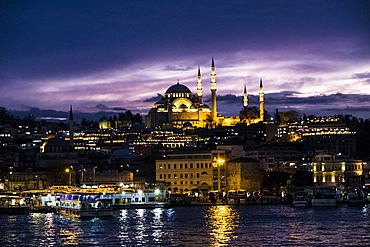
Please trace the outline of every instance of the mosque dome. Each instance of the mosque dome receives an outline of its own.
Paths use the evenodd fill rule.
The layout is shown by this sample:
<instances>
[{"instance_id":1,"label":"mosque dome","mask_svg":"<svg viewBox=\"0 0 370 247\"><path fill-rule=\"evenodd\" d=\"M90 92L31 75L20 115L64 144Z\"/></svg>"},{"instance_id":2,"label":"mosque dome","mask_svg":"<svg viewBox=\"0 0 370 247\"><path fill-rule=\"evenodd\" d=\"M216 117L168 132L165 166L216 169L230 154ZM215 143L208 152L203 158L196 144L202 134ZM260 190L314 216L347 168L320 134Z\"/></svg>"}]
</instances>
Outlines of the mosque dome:
<instances>
[{"instance_id":1,"label":"mosque dome","mask_svg":"<svg viewBox=\"0 0 370 247\"><path fill-rule=\"evenodd\" d=\"M188 87L184 86L186 85L182 85L178 83L174 85L173 85L167 89L166 93L164 94L177 93L191 93L191 92Z\"/></svg>"},{"instance_id":2,"label":"mosque dome","mask_svg":"<svg viewBox=\"0 0 370 247\"><path fill-rule=\"evenodd\" d=\"M51 147L69 147L69 142L68 142L61 138L55 137L53 138L52 138L48 140L47 141L45 146L46 148Z\"/></svg>"},{"instance_id":3,"label":"mosque dome","mask_svg":"<svg viewBox=\"0 0 370 247\"><path fill-rule=\"evenodd\" d=\"M99 120L99 122L104 122L108 121L108 118L104 116L105 117L101 117Z\"/></svg>"},{"instance_id":4,"label":"mosque dome","mask_svg":"<svg viewBox=\"0 0 370 247\"><path fill-rule=\"evenodd\" d=\"M131 127L131 130L135 132L140 131L142 128L141 124L137 122L134 122Z\"/></svg>"}]
</instances>

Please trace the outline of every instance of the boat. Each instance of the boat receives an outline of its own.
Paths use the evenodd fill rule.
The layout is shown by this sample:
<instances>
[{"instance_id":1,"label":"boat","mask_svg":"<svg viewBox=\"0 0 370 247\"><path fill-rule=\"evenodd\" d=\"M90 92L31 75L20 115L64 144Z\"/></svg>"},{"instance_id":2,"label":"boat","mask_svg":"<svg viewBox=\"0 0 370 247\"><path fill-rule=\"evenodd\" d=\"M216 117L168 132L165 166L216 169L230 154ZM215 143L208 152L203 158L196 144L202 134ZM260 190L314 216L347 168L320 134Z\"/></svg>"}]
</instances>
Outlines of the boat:
<instances>
[{"instance_id":1,"label":"boat","mask_svg":"<svg viewBox=\"0 0 370 247\"><path fill-rule=\"evenodd\" d=\"M341 194L339 190L338 190L336 186L319 186L314 188L314 192L313 197L311 201L312 205L312 207L336 207L339 205L340 195Z\"/></svg>"},{"instance_id":2,"label":"boat","mask_svg":"<svg viewBox=\"0 0 370 247\"><path fill-rule=\"evenodd\" d=\"M308 193L302 192L298 192L293 196L293 200L292 205L294 207L308 207L309 205L309 197Z\"/></svg>"},{"instance_id":3,"label":"boat","mask_svg":"<svg viewBox=\"0 0 370 247\"><path fill-rule=\"evenodd\" d=\"M16 195L0 195L0 214L25 214L30 212L31 207L30 198Z\"/></svg>"},{"instance_id":4,"label":"boat","mask_svg":"<svg viewBox=\"0 0 370 247\"><path fill-rule=\"evenodd\" d=\"M357 189L353 191L348 193L348 205L351 206L361 206L365 205L366 200L365 195L363 191Z\"/></svg>"},{"instance_id":5,"label":"boat","mask_svg":"<svg viewBox=\"0 0 370 247\"><path fill-rule=\"evenodd\" d=\"M114 209L137 209L146 208L144 209L151 208L166 208L171 206L169 202L163 200L160 195L159 190L155 191L148 191L129 189L124 189L126 190L118 191L120 193L103 193L101 199L105 201L110 203Z\"/></svg>"},{"instance_id":6,"label":"boat","mask_svg":"<svg viewBox=\"0 0 370 247\"><path fill-rule=\"evenodd\" d=\"M79 217L77 218L86 217L102 217L113 216L113 208L108 204L100 200L100 194L82 193L66 193L64 194L56 195L56 213L62 216L71 217Z\"/></svg>"}]
</instances>

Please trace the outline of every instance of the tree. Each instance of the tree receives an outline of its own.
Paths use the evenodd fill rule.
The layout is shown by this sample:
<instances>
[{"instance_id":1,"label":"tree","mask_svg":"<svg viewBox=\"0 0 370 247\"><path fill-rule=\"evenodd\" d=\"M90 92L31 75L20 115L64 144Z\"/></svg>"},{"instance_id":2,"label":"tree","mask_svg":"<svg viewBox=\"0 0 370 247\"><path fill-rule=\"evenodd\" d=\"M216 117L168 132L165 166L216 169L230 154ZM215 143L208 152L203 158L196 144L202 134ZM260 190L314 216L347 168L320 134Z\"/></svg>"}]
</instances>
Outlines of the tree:
<instances>
[{"instance_id":1,"label":"tree","mask_svg":"<svg viewBox=\"0 0 370 247\"><path fill-rule=\"evenodd\" d=\"M248 125L256 119L259 119L259 109L255 106L251 106L253 107L246 107L241 111L239 112L239 116L242 122L246 122Z\"/></svg>"},{"instance_id":2,"label":"tree","mask_svg":"<svg viewBox=\"0 0 370 247\"><path fill-rule=\"evenodd\" d=\"M289 121L296 120L298 117L298 112L294 110L290 110L292 111L282 112L279 113L281 122L283 123L287 123Z\"/></svg>"},{"instance_id":3,"label":"tree","mask_svg":"<svg viewBox=\"0 0 370 247\"><path fill-rule=\"evenodd\" d=\"M131 111L129 110L127 112L126 110L126 115L133 123L133 117L134 117Z\"/></svg>"},{"instance_id":4,"label":"tree","mask_svg":"<svg viewBox=\"0 0 370 247\"><path fill-rule=\"evenodd\" d=\"M275 118L275 122L276 124L280 124L281 120L280 119L280 115L278 111L278 109L276 109Z\"/></svg>"},{"instance_id":5,"label":"tree","mask_svg":"<svg viewBox=\"0 0 370 247\"><path fill-rule=\"evenodd\" d=\"M133 122L137 122L141 124L143 123L143 119L139 113L138 113L134 115L132 121Z\"/></svg>"}]
</instances>

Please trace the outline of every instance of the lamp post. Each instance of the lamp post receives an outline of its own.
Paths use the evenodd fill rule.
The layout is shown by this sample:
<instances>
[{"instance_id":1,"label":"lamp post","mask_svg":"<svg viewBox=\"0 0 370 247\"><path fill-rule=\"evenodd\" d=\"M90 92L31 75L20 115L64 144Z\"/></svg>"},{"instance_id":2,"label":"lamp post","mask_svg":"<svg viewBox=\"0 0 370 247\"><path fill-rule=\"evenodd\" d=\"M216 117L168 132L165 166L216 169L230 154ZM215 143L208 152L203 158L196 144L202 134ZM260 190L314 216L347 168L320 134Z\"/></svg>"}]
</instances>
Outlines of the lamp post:
<instances>
[{"instance_id":1,"label":"lamp post","mask_svg":"<svg viewBox=\"0 0 370 247\"><path fill-rule=\"evenodd\" d=\"M95 174L95 170L97 167L98 166L94 166L93 171L93 182L94 184L92 185L96 185Z\"/></svg>"},{"instance_id":2,"label":"lamp post","mask_svg":"<svg viewBox=\"0 0 370 247\"><path fill-rule=\"evenodd\" d=\"M217 163L218 173L218 190L220 194L221 192L221 180L220 182L221 178L221 173L220 175L221 171L221 165L223 165L224 161L223 159L218 159L218 165Z\"/></svg>"},{"instance_id":3,"label":"lamp post","mask_svg":"<svg viewBox=\"0 0 370 247\"><path fill-rule=\"evenodd\" d=\"M70 187L72 187L71 184L72 176L73 166L70 166L71 169L68 168L64 171L68 173L69 173L69 183L68 183Z\"/></svg>"},{"instance_id":4,"label":"lamp post","mask_svg":"<svg viewBox=\"0 0 370 247\"><path fill-rule=\"evenodd\" d=\"M12 190L12 173L13 167L9 167L10 170L11 168L10 174L10 178L9 176L10 180L10 190Z\"/></svg>"},{"instance_id":5,"label":"lamp post","mask_svg":"<svg viewBox=\"0 0 370 247\"><path fill-rule=\"evenodd\" d=\"M69 177L69 181L68 185L71 186L71 173L68 167L67 169L66 167L65 172L68 173Z\"/></svg>"}]
</instances>

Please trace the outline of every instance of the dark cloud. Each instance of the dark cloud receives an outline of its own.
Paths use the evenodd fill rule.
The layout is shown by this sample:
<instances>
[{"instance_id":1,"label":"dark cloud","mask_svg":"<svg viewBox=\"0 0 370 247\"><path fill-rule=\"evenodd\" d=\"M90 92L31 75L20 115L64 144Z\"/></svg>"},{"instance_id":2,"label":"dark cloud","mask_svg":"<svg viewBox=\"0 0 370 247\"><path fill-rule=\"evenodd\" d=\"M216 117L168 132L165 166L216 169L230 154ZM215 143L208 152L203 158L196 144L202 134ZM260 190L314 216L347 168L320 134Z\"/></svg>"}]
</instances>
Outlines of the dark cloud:
<instances>
[{"instance_id":1,"label":"dark cloud","mask_svg":"<svg viewBox=\"0 0 370 247\"><path fill-rule=\"evenodd\" d=\"M97 104L95 108L97 109L104 110L110 109L105 105L100 103L98 104Z\"/></svg>"},{"instance_id":2,"label":"dark cloud","mask_svg":"<svg viewBox=\"0 0 370 247\"><path fill-rule=\"evenodd\" d=\"M370 99L370 95L344 94L339 93L335 94L304 97L299 93L292 91L285 91L278 93L265 93L264 102L264 108L270 113L274 113L276 108L281 111L296 110L303 115L303 114L307 114L332 116L336 114L352 114L362 118L369 118ZM219 112L223 115L232 116L232 115L237 116L243 105L242 98L243 97L234 95L227 95L223 96L217 96L217 107ZM258 96L250 95L248 97L248 106L255 106L259 107L259 100ZM210 96L207 103L211 104Z\"/></svg>"},{"instance_id":3,"label":"dark cloud","mask_svg":"<svg viewBox=\"0 0 370 247\"><path fill-rule=\"evenodd\" d=\"M352 78L356 79L360 79L365 81L366 82L370 83L370 72L366 72L362 73L356 73L352 75Z\"/></svg>"},{"instance_id":4,"label":"dark cloud","mask_svg":"<svg viewBox=\"0 0 370 247\"><path fill-rule=\"evenodd\" d=\"M354 73L351 68L369 64L370 48L370 28L369 1L360 0L356 1L326 0L324 4L320 1L270 1L266 4L259 1L216 1L211 3L186 1L141 2L135 1L94 1L87 3L80 1L1 1L0 8L0 91L6 92L7 96L0 97L0 105L12 106L26 103L38 107L54 107L61 110L63 105L80 104L85 111L123 112L122 99L132 109L144 109L141 93L163 92L164 86L160 86L160 81L169 80L171 72L194 70L195 75L197 65L210 64L210 58L213 54L216 59L216 69L235 68L249 64L245 75L229 76L231 85L223 92L231 95L219 96L220 109L224 111L238 109L243 97L232 95L241 81L248 82L263 73L279 80L285 77L278 90L298 91L291 94L265 94L266 106L301 107L324 104L344 104L339 98L348 102L367 102L367 98L339 95L318 96L305 98L298 96L300 89L312 84L319 85L321 81L312 77L338 78L335 71L347 71L354 78L370 83L369 72ZM249 105L258 105L258 95L249 95ZM154 102L163 97L159 94L143 102ZM182 75L181 80L196 82L196 77L186 78ZM322 92L330 91L331 80ZM204 101L210 105L210 97L204 97ZM154 72L149 75L141 72ZM119 79L108 82L115 77ZM164 76L155 72L163 72Z\"/></svg>"},{"instance_id":5,"label":"dark cloud","mask_svg":"<svg viewBox=\"0 0 370 247\"><path fill-rule=\"evenodd\" d=\"M144 100L144 102L156 102L160 100L163 96L161 94L157 93L157 96L149 98Z\"/></svg>"},{"instance_id":6,"label":"dark cloud","mask_svg":"<svg viewBox=\"0 0 370 247\"><path fill-rule=\"evenodd\" d=\"M194 68L193 67L185 66L187 67L177 66L167 66L162 70L165 71L185 71L194 70Z\"/></svg>"}]
</instances>

